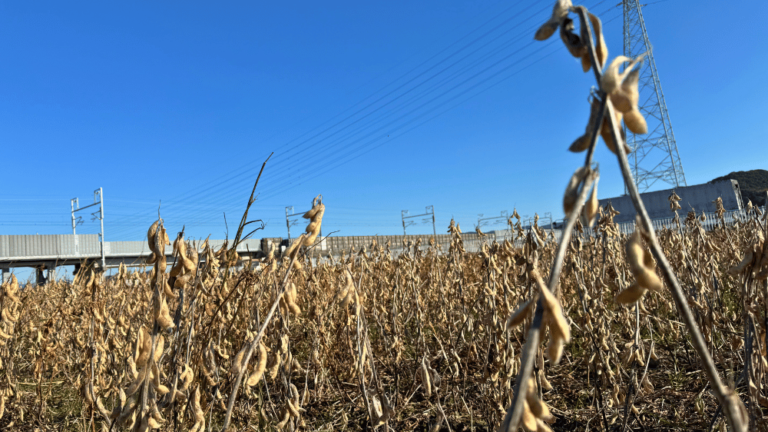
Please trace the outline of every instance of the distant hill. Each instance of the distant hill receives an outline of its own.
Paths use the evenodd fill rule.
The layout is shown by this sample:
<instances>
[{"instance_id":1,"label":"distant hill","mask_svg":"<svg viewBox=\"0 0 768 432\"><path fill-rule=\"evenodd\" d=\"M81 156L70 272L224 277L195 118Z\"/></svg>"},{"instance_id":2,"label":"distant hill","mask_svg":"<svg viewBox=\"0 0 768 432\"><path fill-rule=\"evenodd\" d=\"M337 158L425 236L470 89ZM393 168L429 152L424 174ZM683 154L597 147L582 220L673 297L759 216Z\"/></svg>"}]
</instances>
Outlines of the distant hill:
<instances>
[{"instance_id":1,"label":"distant hill","mask_svg":"<svg viewBox=\"0 0 768 432\"><path fill-rule=\"evenodd\" d=\"M745 206L749 199L753 204L762 206L766 204L766 191L768 191L768 171L761 169L746 171L740 171L732 172L724 176L716 178L709 183L732 179L738 181L742 194L742 199Z\"/></svg>"}]
</instances>

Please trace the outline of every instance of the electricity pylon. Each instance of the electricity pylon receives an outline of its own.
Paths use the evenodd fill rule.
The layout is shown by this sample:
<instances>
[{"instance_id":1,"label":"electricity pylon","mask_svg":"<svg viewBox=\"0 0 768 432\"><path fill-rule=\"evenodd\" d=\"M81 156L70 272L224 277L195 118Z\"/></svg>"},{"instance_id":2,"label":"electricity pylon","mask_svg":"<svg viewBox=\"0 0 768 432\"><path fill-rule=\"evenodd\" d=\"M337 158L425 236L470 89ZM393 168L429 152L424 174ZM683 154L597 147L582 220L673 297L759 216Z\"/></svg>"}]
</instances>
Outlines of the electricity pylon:
<instances>
[{"instance_id":1,"label":"electricity pylon","mask_svg":"<svg viewBox=\"0 0 768 432\"><path fill-rule=\"evenodd\" d=\"M641 9L643 5L637 0L623 0L624 25L623 29L624 55L632 59L646 51L647 55L640 69L639 86L640 99L637 107L645 118L648 125L648 133L644 135L635 135L625 128L627 135L627 143L633 151L629 156L635 181L640 192L647 191L659 180L675 187L687 186L664 96L659 79L652 48L647 33Z\"/></svg>"}]
</instances>

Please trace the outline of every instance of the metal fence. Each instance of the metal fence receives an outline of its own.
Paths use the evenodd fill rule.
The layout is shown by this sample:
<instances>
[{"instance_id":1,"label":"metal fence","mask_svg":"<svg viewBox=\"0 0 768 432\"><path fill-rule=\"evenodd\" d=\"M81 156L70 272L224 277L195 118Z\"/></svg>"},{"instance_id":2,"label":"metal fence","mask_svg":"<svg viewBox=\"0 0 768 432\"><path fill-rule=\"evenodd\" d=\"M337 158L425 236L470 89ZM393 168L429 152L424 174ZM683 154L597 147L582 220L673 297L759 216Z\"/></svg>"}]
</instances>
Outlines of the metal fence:
<instances>
[{"instance_id":1,"label":"metal fence","mask_svg":"<svg viewBox=\"0 0 768 432\"><path fill-rule=\"evenodd\" d=\"M716 212L702 212L697 214L700 223L706 231L710 231L721 225L721 221ZM737 222L742 223L747 221L749 217L747 210L746 209L726 211L722 218L726 225L730 226ZM666 229L677 229L677 225L674 221L673 217L658 219L651 220L654 230L658 231ZM635 222L625 222L617 225L620 232L624 234L632 234L635 229ZM680 214L680 221L682 225L687 214ZM759 207L761 212L765 213L765 207ZM705 220L700 220L701 214L705 215Z\"/></svg>"},{"instance_id":2,"label":"metal fence","mask_svg":"<svg viewBox=\"0 0 768 432\"><path fill-rule=\"evenodd\" d=\"M393 240L390 250L395 258L404 252L403 243L404 236L390 236L362 237L346 237L332 238L334 247L319 255L325 255L332 253L337 256L343 251L357 251L364 246L369 248L375 238L382 245L382 240ZM517 248L523 247L525 238L515 239L516 234L508 229L487 233L485 238L481 238L475 233L461 234L465 250L470 253L477 253L481 251L483 244L501 243L508 239ZM749 217L746 210L732 210L725 213L723 218L728 227L736 222L745 222ZM706 216L705 220L700 222L705 230L710 231L720 225L720 220L715 212L705 212L696 214L699 219L702 214ZM678 229L672 217L652 220L653 228L658 231L665 229ZM411 247L415 244L416 239L421 238L420 250L424 251L429 248L428 241L433 235L415 236L411 235L404 238L412 242ZM438 235L438 243L443 254L448 252L450 244L450 235ZM635 229L635 222L617 223L618 230L623 234L632 234ZM562 239L562 229L543 229L548 239L554 238L557 243ZM591 236L596 235L595 228L585 228L585 235ZM760 207L761 212L765 213L765 207ZM681 215L681 224L684 219L686 215Z\"/></svg>"},{"instance_id":3,"label":"metal fence","mask_svg":"<svg viewBox=\"0 0 768 432\"><path fill-rule=\"evenodd\" d=\"M479 253L482 249L483 244L491 245L494 241L500 243L508 239L514 246L519 248L523 246L525 240L521 239L515 240L510 235L509 237L493 233L488 233L485 237L481 238L476 234L462 235L462 239L465 251L469 253ZM450 236L444 236L438 235L439 240L438 243L441 253L445 254L450 250ZM394 258L400 255L406 250L402 247L402 241L396 245L396 247L389 248ZM430 246L428 241L423 241L434 236L424 236L422 242L418 248L422 251L426 251ZM335 256L341 251L333 251ZM411 244L411 250L413 250L414 244ZM559 234L559 230L555 230L556 233Z\"/></svg>"},{"instance_id":4,"label":"metal fence","mask_svg":"<svg viewBox=\"0 0 768 432\"><path fill-rule=\"evenodd\" d=\"M701 212L696 214L702 226L706 231L710 231L721 225L721 221L715 212ZM723 217L726 226L730 226L737 222L742 223L748 220L749 216L746 210L734 210L726 211ZM677 225L674 221L673 216L668 218L654 219L651 222L655 231L659 231L667 229L677 229ZM616 223L618 231L623 234L628 235L634 233L636 226L634 221L630 222ZM594 228L585 228L585 234L589 236L593 236L597 233ZM680 214L681 225L683 225L687 214ZM765 207L758 207L763 214L765 213ZM705 220L700 220L701 214L705 215Z\"/></svg>"}]
</instances>

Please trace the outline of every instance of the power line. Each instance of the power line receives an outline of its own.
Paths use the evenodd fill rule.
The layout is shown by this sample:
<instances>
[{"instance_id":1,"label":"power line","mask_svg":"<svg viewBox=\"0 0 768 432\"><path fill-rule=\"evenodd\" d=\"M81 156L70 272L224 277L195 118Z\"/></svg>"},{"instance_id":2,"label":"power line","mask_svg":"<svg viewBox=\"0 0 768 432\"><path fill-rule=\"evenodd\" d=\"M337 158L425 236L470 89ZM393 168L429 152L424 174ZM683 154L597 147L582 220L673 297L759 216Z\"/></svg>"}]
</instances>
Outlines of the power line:
<instances>
[{"instance_id":1,"label":"power line","mask_svg":"<svg viewBox=\"0 0 768 432\"><path fill-rule=\"evenodd\" d=\"M454 90L478 76L513 56L514 55L508 55L508 56L488 67L478 73L456 85L438 97L433 98L407 113L398 117L396 121L398 121L408 116L413 113L418 109L422 108L428 104L435 101L440 97L449 92ZM391 122L362 137L355 138L357 142L362 138L370 137L373 133L385 130L387 127L391 126L396 122ZM215 202L219 203L223 202L233 195L238 193L235 191L227 195L218 198ZM318 154L318 150L315 150L312 154L306 155L304 160ZM342 139L332 144L337 146L346 143ZM310 162L314 165L319 165L315 159ZM520 53L521 49L512 54ZM286 177L291 174L288 173L282 177ZM269 187L275 187L273 182ZM346 137L350 139L354 136L353 135ZM322 150L328 151L329 147ZM533 45L533 43L531 43L525 46ZM263 194L261 199L264 199ZM285 185L285 182L281 183ZM498 74L494 74L493 76Z\"/></svg>"},{"instance_id":2,"label":"power line","mask_svg":"<svg viewBox=\"0 0 768 432\"><path fill-rule=\"evenodd\" d=\"M505 60L509 59L513 55L508 55L501 60L484 69L480 72L475 74L468 79L466 79L459 84L454 86L448 91L437 97L431 99L427 102L422 104L415 109L399 117L393 122L391 122L383 126L384 127L392 126L396 122L412 114L417 110L442 97L449 92L454 90L488 70L498 65ZM503 72L518 64L518 61L516 64L510 65L495 73L472 86L468 89L449 99L448 102L450 102L483 84ZM398 130L429 114L438 108L433 108L400 125L392 128L394 130ZM276 185L272 184L267 194L267 198L272 196L286 189L284 186L284 188L275 190L270 193L270 189L279 187L294 180L291 178ZM341 162L341 164L346 163L380 146L380 144L359 154L353 155L349 158ZM216 202L226 202L231 195L239 193L235 191L216 200ZM514 75L513 74L496 82L489 87L474 95L469 97L473 97L493 86L497 85L504 80ZM376 137L366 143L366 145L371 145L385 137L381 136L380 137ZM348 155L351 152L347 151L347 155L342 154L331 161L331 163L335 162ZM369 137L382 129L382 127L380 127L364 137ZM302 183L323 173L319 173L309 178L300 180ZM200 210L192 214L193 216L197 216L204 210ZM436 116L431 117L430 120L442 114L448 110L444 110ZM407 130L399 135L397 136L401 136L409 131L414 129L415 127ZM209 217L200 219L201 222L212 219ZM363 146L359 146L353 151L357 151L363 149ZM345 141L341 140L335 143L336 146ZM536 52L524 57L524 59L528 58ZM287 173L283 178L288 177L291 173ZM517 53L521 51L521 49L514 52ZM364 129L358 129L358 133ZM425 122L423 122L416 126L417 127ZM219 216L214 216L214 218L221 217ZM471 68L471 66L465 68L467 69ZM327 172L327 169L322 172ZM354 135L346 137L349 138ZM520 71L516 71L515 74L517 73ZM333 167L339 166L338 164ZM263 196L262 199L266 199ZM191 215L185 215L188 217ZM455 105L451 107L452 109ZM410 99L414 100L415 98ZM536 61L542 60L540 59ZM318 153L316 152L312 154Z\"/></svg>"},{"instance_id":3,"label":"power line","mask_svg":"<svg viewBox=\"0 0 768 432\"><path fill-rule=\"evenodd\" d=\"M488 90L519 73L521 71L516 71L516 72L507 76L487 87L478 93L462 100L458 103L446 109L431 117L427 120L405 131L397 136L401 136L410 131L439 116L461 104L472 97L475 97L476 95ZM368 149L360 154L354 155L338 164L328 167L323 171L319 172L303 181L307 181L317 177L327 172L353 160L379 147L384 144L380 144ZM266 197L262 197L262 199L266 199L290 188L285 186L284 188L267 194ZM523 69L531 66L537 62L553 54L556 51L551 51L533 63L526 65ZM606 21L604 24L608 24L618 18L618 16ZM421 115L406 124L408 124L423 117L425 115ZM451 99L451 101L454 100L468 91L466 91L461 94ZM545 46L551 46L556 42L552 41ZM376 139L373 141L380 140L381 139Z\"/></svg>"},{"instance_id":4,"label":"power line","mask_svg":"<svg viewBox=\"0 0 768 432\"><path fill-rule=\"evenodd\" d=\"M331 160L330 162L326 162L326 168L319 172L317 172L302 181L307 181L317 177L374 150L385 143L379 144L365 150L364 147L375 143L382 140L385 136L378 136L357 147L352 151L363 150L362 153L354 154L339 163L333 164L346 155L341 156ZM284 182L272 187L277 187L284 186L280 189L272 191L265 196L260 198L263 200L272 197L285 190L290 188L290 185L285 186L286 182ZM458 105L453 105L450 109L442 111L436 115L431 117L426 121L420 123L415 126L408 129L397 136L401 136L422 125L455 107ZM435 110L431 110L415 117L400 126L402 127L407 126L419 120ZM488 81L485 80L480 83L452 98L446 102L450 102L463 95L467 92ZM540 60L554 53L554 50L550 53L538 60ZM414 111L400 117L401 119ZM551 42L546 46L550 46L555 42ZM507 79L516 74L516 73L506 78ZM201 220L211 220L205 218ZM482 91L492 88L490 87Z\"/></svg>"},{"instance_id":5,"label":"power line","mask_svg":"<svg viewBox=\"0 0 768 432\"><path fill-rule=\"evenodd\" d=\"M394 121L390 122L361 137L357 138L357 140L369 137L375 133L393 125L397 122L407 117L422 108L442 97L449 92L456 89L487 71L507 60L513 57L527 47L533 45L533 43L529 43L511 54L508 55L477 73L455 85L447 91L431 99L405 114L400 116ZM528 34L531 32L525 31L520 34L510 41L506 45L496 49L496 52L500 51L511 43ZM334 142L330 147L341 145L348 139L352 138L355 135L351 134L350 135ZM223 202L228 199L233 193L235 194L238 192L234 192L218 198L214 202ZM301 162L305 161L313 156L317 155L318 151L317 149L304 157ZM419 99L415 97L400 106L402 107L408 105ZM465 69L470 69L477 64L481 64L485 58L481 59ZM319 151L329 151L328 147L327 147ZM428 94L435 91L432 89L424 94ZM435 78L440 72L429 78L430 79ZM377 122L387 118L385 115L382 119L378 119ZM291 174L289 173L283 176L283 179ZM284 185L285 181L282 183L278 183L278 185ZM192 216L196 216L201 212L198 212ZM355 132L359 133L362 129L362 128ZM273 182L271 187L276 187ZM454 65L458 63L455 61ZM409 123L405 123L406 126Z\"/></svg>"},{"instance_id":6,"label":"power line","mask_svg":"<svg viewBox=\"0 0 768 432\"><path fill-rule=\"evenodd\" d=\"M468 48L503 25L520 16L517 12L512 18L508 19L501 24L497 26L471 41L458 50L415 77L410 79L405 83L381 97L372 103L370 103L363 108L358 110L353 114L338 122L318 133L309 139L303 141L298 145L292 147L282 154L284 154L292 150L296 149L299 145L308 143L311 139L316 137L327 131L331 130L332 128L362 112L377 102L382 100L395 92L411 83L457 54ZM467 36L461 38L450 46L413 69L399 78L398 79L405 77L411 72L417 69L441 53L446 51L463 39ZM202 191L196 191L192 194L187 194L186 197L198 195L199 196L201 192L213 189L218 186L226 182L227 181L221 181L206 188ZM281 161L279 159L281 154L277 154L276 157L278 159L277 164L272 164L273 168L279 166ZM471 34L494 20L489 20L477 29L468 34ZM417 88L425 82L425 81L409 90L409 92ZM512 9L513 5L505 10L502 14ZM116 222L122 221L124 219L122 218L116 220ZM542 12L550 7L547 7L538 12ZM533 4L526 8L525 11L534 5ZM379 107L374 112L383 108L384 107ZM231 176L228 178L237 177L237 173L235 176ZM345 128L352 126L348 125ZM290 160L285 161L290 163Z\"/></svg>"},{"instance_id":7,"label":"power line","mask_svg":"<svg viewBox=\"0 0 768 432\"><path fill-rule=\"evenodd\" d=\"M371 94L342 112L324 123L327 124L344 113L363 103L381 91L395 84L395 83L429 62L451 48L462 40L468 37L501 16L514 8L520 1L506 8L506 9L467 34L440 51L402 75ZM221 181L202 189L189 193L179 198L184 198L195 195L199 192L210 190L224 183L228 180L241 176L245 172L255 171L253 164L247 164L237 169L235 173ZM286 145L296 141L315 130L323 127L322 124L317 127L287 142ZM412 78L403 85L406 85L419 77L419 76ZM275 155L275 158L279 158L281 153ZM517 11L513 16L513 18L518 16ZM295 146L287 150L289 151L297 146ZM391 91L388 94L395 92ZM429 69L423 73L429 71ZM361 110L356 111L360 112Z\"/></svg>"},{"instance_id":8,"label":"power line","mask_svg":"<svg viewBox=\"0 0 768 432\"><path fill-rule=\"evenodd\" d=\"M534 43L529 44L506 56L500 60L460 82L441 94L425 102L408 112L400 116L395 120L384 125L362 137L363 138L370 137L377 132L382 132L399 121L409 117L417 111L435 101L450 92L457 89L478 76L514 56L521 51ZM506 67L460 93L446 101L450 102L483 84L488 80L514 66L519 65L516 63ZM416 121L435 110L436 108L430 110L414 117L399 126L401 128L410 124ZM386 138L383 134L353 149L353 151ZM265 199L285 189L285 188L274 191L267 191L266 198L262 192L261 200ZM276 188L284 185L290 180L286 180L276 186L272 182L271 187ZM343 155L331 160L331 163L340 159ZM534 52L522 58L525 59L538 52ZM218 202L223 202L225 197L218 199ZM395 126L392 130L396 130L399 128ZM335 144L342 144L345 142L342 141ZM318 175L314 175L309 178L314 178ZM553 45L551 41L547 46ZM354 155L353 159L358 157ZM327 169L321 173L327 172ZM347 153L352 153L348 150Z\"/></svg>"}]
</instances>

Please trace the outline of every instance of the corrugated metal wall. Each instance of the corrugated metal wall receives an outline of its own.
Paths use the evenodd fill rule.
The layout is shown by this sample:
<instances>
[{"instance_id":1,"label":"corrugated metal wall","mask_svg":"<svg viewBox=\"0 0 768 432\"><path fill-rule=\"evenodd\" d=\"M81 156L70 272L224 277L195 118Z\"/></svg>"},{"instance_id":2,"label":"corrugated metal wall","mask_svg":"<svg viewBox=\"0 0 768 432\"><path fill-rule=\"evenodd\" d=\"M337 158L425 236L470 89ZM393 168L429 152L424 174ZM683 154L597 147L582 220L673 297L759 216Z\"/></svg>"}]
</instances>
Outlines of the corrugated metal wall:
<instances>
[{"instance_id":1,"label":"corrugated metal wall","mask_svg":"<svg viewBox=\"0 0 768 432\"><path fill-rule=\"evenodd\" d=\"M52 259L64 257L100 257L101 253L98 235L89 234L85 235L0 235L0 259L5 260L40 258ZM106 257L131 256L145 256L151 254L146 241L116 241L105 243L105 253ZM261 250L261 239L249 239L238 245L238 252L255 252ZM209 240L211 246L215 249L219 249L225 240ZM166 255L171 255L173 250L171 245L165 247ZM201 242L197 242L198 248Z\"/></svg>"},{"instance_id":2,"label":"corrugated metal wall","mask_svg":"<svg viewBox=\"0 0 768 432\"><path fill-rule=\"evenodd\" d=\"M244 252L248 251L253 252L261 251L261 239L249 239L240 243L237 248L237 252ZM214 250L218 250L223 244L225 240L209 240L209 243ZM198 241L198 247L200 244Z\"/></svg>"},{"instance_id":3,"label":"corrugated metal wall","mask_svg":"<svg viewBox=\"0 0 768 432\"><path fill-rule=\"evenodd\" d=\"M116 241L114 242L106 242L105 247L105 253L107 256L146 255L150 255L150 250L146 241ZM171 246L166 246L166 253L170 253L172 250Z\"/></svg>"},{"instance_id":4,"label":"corrugated metal wall","mask_svg":"<svg viewBox=\"0 0 768 432\"><path fill-rule=\"evenodd\" d=\"M88 235L0 235L0 258L19 258L54 257L95 256L100 255L100 249L98 235Z\"/></svg>"},{"instance_id":5,"label":"corrugated metal wall","mask_svg":"<svg viewBox=\"0 0 768 432\"><path fill-rule=\"evenodd\" d=\"M717 211L714 202L718 197L722 199L725 210L738 210L742 208L740 193L738 189L738 183L734 180L726 180L718 183L709 183L643 193L641 195L649 217L654 220L668 218L673 216L669 206L668 198L674 190L682 200L678 203L682 206L681 216L693 208L698 213L703 211L708 212ZM615 210L620 212L613 220L618 223L634 222L636 214L631 198L627 195L617 197L600 199L599 204L605 207L609 201Z\"/></svg>"}]
</instances>

